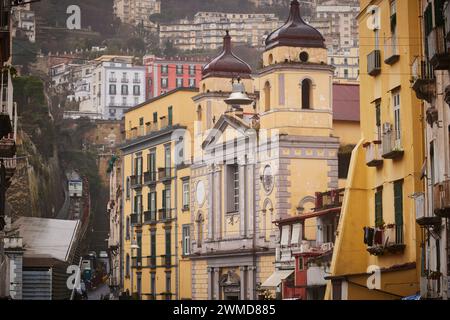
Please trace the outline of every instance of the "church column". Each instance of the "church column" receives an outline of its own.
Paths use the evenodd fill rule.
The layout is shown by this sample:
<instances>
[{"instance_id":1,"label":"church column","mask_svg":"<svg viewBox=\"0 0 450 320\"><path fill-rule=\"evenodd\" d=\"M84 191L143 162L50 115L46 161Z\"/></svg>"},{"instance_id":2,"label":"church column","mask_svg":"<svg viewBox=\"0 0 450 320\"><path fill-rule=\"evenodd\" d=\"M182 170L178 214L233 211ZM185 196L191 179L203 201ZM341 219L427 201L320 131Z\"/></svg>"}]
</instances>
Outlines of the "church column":
<instances>
[{"instance_id":1,"label":"church column","mask_svg":"<svg viewBox=\"0 0 450 320\"><path fill-rule=\"evenodd\" d=\"M247 194L247 217L248 225L246 229L248 230L248 235L249 237L253 237L255 232L254 228L255 210L255 200L254 193L255 189L254 180L254 173L255 171L254 164L251 164L247 166L247 175L246 180L247 186L246 190L248 191Z\"/></svg>"},{"instance_id":2,"label":"church column","mask_svg":"<svg viewBox=\"0 0 450 320\"><path fill-rule=\"evenodd\" d=\"M214 277L213 270L214 268L209 267L207 268L208 282L208 300L213 300L214 281Z\"/></svg>"},{"instance_id":3,"label":"church column","mask_svg":"<svg viewBox=\"0 0 450 320\"><path fill-rule=\"evenodd\" d=\"M208 191L209 189L208 196L208 240L213 240L214 238L214 193L215 195L214 188L214 165L213 165L209 167L208 180Z\"/></svg>"},{"instance_id":4,"label":"church column","mask_svg":"<svg viewBox=\"0 0 450 320\"><path fill-rule=\"evenodd\" d=\"M240 235L241 237L245 237L247 233L247 223L246 204L247 196L245 190L246 192L246 164L242 164L244 165L239 165L239 202L240 224Z\"/></svg>"},{"instance_id":5,"label":"church column","mask_svg":"<svg viewBox=\"0 0 450 320\"><path fill-rule=\"evenodd\" d=\"M220 268L216 267L214 269L213 267L214 277L214 283L213 296L213 300L219 300L220 298L220 289L219 278L219 274Z\"/></svg>"},{"instance_id":6,"label":"church column","mask_svg":"<svg viewBox=\"0 0 450 320\"><path fill-rule=\"evenodd\" d=\"M221 205L222 203L221 198L222 194L221 171L217 170L214 173L214 207L215 217L214 221L215 227L214 235L216 240L220 240L222 232L221 233L222 214Z\"/></svg>"},{"instance_id":7,"label":"church column","mask_svg":"<svg viewBox=\"0 0 450 320\"><path fill-rule=\"evenodd\" d=\"M248 298L251 300L256 300L256 289L255 285L256 281L256 266L251 266L249 267L248 268Z\"/></svg>"},{"instance_id":8,"label":"church column","mask_svg":"<svg viewBox=\"0 0 450 320\"><path fill-rule=\"evenodd\" d=\"M240 266L240 300L247 300L246 294L247 292L247 268L246 266L242 266L241 268Z\"/></svg>"}]
</instances>

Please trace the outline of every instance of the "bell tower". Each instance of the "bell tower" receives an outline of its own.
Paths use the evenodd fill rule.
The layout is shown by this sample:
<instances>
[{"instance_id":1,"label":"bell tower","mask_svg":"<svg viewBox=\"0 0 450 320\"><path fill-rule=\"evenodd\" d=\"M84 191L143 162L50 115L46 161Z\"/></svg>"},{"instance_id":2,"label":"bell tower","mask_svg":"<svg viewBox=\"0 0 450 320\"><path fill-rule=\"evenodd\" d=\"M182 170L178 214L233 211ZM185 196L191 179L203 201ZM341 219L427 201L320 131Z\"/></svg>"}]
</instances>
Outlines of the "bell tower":
<instances>
[{"instance_id":1,"label":"bell tower","mask_svg":"<svg viewBox=\"0 0 450 320\"><path fill-rule=\"evenodd\" d=\"M292 0L289 17L284 25L270 34L266 40L266 47L263 57L263 68L259 73L260 104L261 126L270 129L278 129L280 133L304 136L324 136L329 137L332 133L332 83L334 68L327 64L327 51L324 38L318 31L303 20L300 13L300 6L298 0Z\"/></svg>"}]
</instances>

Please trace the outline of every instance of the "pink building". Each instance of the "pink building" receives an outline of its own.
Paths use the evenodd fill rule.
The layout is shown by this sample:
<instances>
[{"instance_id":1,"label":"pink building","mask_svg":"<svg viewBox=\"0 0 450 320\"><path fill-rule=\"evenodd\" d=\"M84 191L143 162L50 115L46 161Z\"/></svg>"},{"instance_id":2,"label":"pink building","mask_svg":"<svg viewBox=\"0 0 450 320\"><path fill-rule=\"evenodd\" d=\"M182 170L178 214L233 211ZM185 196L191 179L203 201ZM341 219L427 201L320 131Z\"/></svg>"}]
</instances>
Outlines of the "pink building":
<instances>
[{"instance_id":1,"label":"pink building","mask_svg":"<svg viewBox=\"0 0 450 320\"><path fill-rule=\"evenodd\" d=\"M146 55L143 59L144 66L146 67L146 99L150 99L180 87L198 87L198 84L202 77L202 67L210 60L206 57L184 57L162 58L151 55Z\"/></svg>"}]
</instances>

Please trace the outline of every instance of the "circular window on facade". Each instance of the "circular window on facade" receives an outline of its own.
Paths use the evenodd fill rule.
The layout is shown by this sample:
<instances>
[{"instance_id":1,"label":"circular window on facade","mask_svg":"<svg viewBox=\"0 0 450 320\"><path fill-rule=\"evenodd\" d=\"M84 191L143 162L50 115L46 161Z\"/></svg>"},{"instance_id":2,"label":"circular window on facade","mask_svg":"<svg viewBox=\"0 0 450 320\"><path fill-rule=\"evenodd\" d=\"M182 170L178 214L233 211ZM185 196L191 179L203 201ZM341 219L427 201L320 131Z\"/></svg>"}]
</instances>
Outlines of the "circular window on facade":
<instances>
[{"instance_id":1,"label":"circular window on facade","mask_svg":"<svg viewBox=\"0 0 450 320\"><path fill-rule=\"evenodd\" d=\"M269 165L267 165L264 169L262 177L262 182L264 189L267 192L265 193L269 193L272 191L274 183L274 179L271 166Z\"/></svg>"},{"instance_id":2,"label":"circular window on facade","mask_svg":"<svg viewBox=\"0 0 450 320\"><path fill-rule=\"evenodd\" d=\"M308 62L309 58L309 54L308 53L304 51L305 52L301 52L299 56L301 62Z\"/></svg>"},{"instance_id":3,"label":"circular window on facade","mask_svg":"<svg viewBox=\"0 0 450 320\"><path fill-rule=\"evenodd\" d=\"M199 206L203 206L206 196L206 192L205 188L204 183L203 181L199 181L196 186L196 199Z\"/></svg>"}]
</instances>

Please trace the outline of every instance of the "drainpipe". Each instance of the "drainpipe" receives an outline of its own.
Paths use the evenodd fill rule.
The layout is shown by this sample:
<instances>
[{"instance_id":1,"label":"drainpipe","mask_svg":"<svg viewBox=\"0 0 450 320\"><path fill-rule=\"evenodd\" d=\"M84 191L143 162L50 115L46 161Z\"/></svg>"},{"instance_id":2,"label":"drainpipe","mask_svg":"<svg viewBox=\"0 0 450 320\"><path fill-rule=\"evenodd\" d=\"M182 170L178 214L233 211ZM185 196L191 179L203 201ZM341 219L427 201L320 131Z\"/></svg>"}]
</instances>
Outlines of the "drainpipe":
<instances>
[{"instance_id":1,"label":"drainpipe","mask_svg":"<svg viewBox=\"0 0 450 320\"><path fill-rule=\"evenodd\" d=\"M178 250L179 246L178 241L178 212L177 207L178 209L177 194L178 196L177 191L178 180L177 169L175 166L175 176L174 180L175 188L175 209L174 209L176 214L175 223L175 265L176 271L175 273L176 277L175 281L176 285L176 300L179 300L179 278L180 278L179 274L180 270L179 265Z\"/></svg>"}]
</instances>

